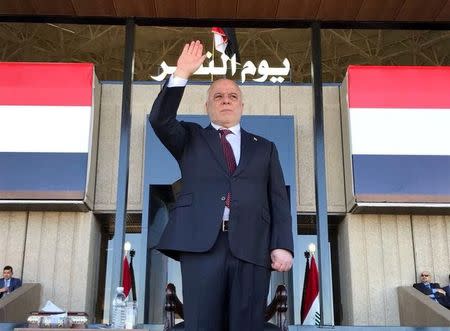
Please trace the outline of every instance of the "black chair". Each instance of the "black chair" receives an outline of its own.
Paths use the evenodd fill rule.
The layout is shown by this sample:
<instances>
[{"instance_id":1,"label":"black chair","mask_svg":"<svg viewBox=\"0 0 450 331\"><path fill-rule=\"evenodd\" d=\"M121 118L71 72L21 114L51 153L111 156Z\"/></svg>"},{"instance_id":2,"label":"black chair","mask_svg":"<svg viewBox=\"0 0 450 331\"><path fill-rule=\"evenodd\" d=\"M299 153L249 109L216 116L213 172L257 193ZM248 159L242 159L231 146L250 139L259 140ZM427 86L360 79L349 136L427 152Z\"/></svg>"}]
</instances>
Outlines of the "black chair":
<instances>
[{"instance_id":1,"label":"black chair","mask_svg":"<svg viewBox=\"0 0 450 331\"><path fill-rule=\"evenodd\" d=\"M285 285L279 285L276 291L272 302L266 307L265 316L266 321L264 330L267 331L271 330L288 331L287 312L287 291ZM184 321L175 325L175 316L177 315L181 318L183 318L183 304L176 295L176 287L171 283L169 283L166 288L166 300L164 309L165 311L165 318L164 331L176 330L180 331L184 331ZM268 322L275 315L276 325Z\"/></svg>"}]
</instances>

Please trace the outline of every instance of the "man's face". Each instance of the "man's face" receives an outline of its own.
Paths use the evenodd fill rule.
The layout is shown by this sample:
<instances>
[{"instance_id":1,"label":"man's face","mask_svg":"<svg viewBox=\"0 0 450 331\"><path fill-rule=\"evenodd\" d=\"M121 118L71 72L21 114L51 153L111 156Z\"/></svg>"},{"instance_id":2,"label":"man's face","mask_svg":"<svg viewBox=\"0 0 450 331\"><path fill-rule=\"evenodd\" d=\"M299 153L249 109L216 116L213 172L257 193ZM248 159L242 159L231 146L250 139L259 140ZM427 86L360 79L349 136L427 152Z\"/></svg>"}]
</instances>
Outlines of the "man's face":
<instances>
[{"instance_id":1,"label":"man's face","mask_svg":"<svg viewBox=\"0 0 450 331\"><path fill-rule=\"evenodd\" d=\"M431 283L431 274L427 271L423 271L420 276L421 278L421 282L424 283Z\"/></svg>"},{"instance_id":2,"label":"man's face","mask_svg":"<svg viewBox=\"0 0 450 331\"><path fill-rule=\"evenodd\" d=\"M5 279L9 279L11 278L13 273L12 272L11 270L5 269L7 270L3 270L3 278Z\"/></svg>"},{"instance_id":3,"label":"man's face","mask_svg":"<svg viewBox=\"0 0 450 331\"><path fill-rule=\"evenodd\" d=\"M213 83L210 87L206 104L206 109L211 121L218 125L228 128L238 124L242 115L243 107L242 96L239 87L232 80L222 79Z\"/></svg>"}]
</instances>

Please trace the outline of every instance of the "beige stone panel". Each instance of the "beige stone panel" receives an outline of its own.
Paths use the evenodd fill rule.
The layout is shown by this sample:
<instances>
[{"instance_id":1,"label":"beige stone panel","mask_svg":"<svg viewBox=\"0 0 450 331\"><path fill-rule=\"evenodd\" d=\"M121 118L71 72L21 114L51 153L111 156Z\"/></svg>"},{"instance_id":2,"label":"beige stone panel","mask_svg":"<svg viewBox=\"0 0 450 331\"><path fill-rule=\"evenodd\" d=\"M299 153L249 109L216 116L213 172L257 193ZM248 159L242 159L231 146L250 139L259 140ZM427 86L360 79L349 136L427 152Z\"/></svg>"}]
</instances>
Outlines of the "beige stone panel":
<instances>
[{"instance_id":1,"label":"beige stone panel","mask_svg":"<svg viewBox=\"0 0 450 331\"><path fill-rule=\"evenodd\" d=\"M434 271L433 250L433 245L430 230L430 226L429 217L424 215L413 215L412 218L412 229L414 246L414 250L416 265L415 276L417 277L415 281L420 281L418 276L422 271L426 270L431 272L434 277L435 273Z\"/></svg>"},{"instance_id":2,"label":"beige stone panel","mask_svg":"<svg viewBox=\"0 0 450 331\"><path fill-rule=\"evenodd\" d=\"M202 85L188 85L185 89L182 101L178 110L178 114L189 115L206 115L205 103L207 99L207 90L210 84L206 84Z\"/></svg>"},{"instance_id":3,"label":"beige stone panel","mask_svg":"<svg viewBox=\"0 0 450 331\"><path fill-rule=\"evenodd\" d=\"M26 242L24 260L23 280L26 282L40 282L41 279L39 274L40 266L42 262L40 258L41 250L41 240L43 228L43 212L30 212L29 217L27 230L26 237Z\"/></svg>"},{"instance_id":4,"label":"beige stone panel","mask_svg":"<svg viewBox=\"0 0 450 331\"><path fill-rule=\"evenodd\" d=\"M367 273L368 299L369 316L368 325L386 325L384 306L386 305L384 293L386 284L384 277L379 277L385 273L383 261L382 239L381 232L381 224L379 215L362 215L362 220L364 224L364 232L366 244Z\"/></svg>"},{"instance_id":5,"label":"beige stone panel","mask_svg":"<svg viewBox=\"0 0 450 331\"><path fill-rule=\"evenodd\" d=\"M95 297L97 289L96 277L98 265L99 251L96 246L99 241L100 229L92 213L60 212L30 212L25 253L24 274L24 281L41 283L42 289L41 305L50 300L62 308L74 311L85 311L92 316Z\"/></svg>"},{"instance_id":6,"label":"beige stone panel","mask_svg":"<svg viewBox=\"0 0 450 331\"><path fill-rule=\"evenodd\" d=\"M39 278L38 282L43 283L42 291L42 295L41 299L43 303L51 299L56 305L61 305L60 298L55 297L55 274L62 271L57 268L56 261L58 230L60 212L44 212L40 214L42 218L42 230L40 240L40 253L38 257L39 262L38 270ZM27 235L27 240L29 239L30 235Z\"/></svg>"},{"instance_id":7,"label":"beige stone panel","mask_svg":"<svg viewBox=\"0 0 450 331\"><path fill-rule=\"evenodd\" d=\"M119 142L121 107L122 85L118 84L104 84L102 87L102 96L100 120L99 139L96 188L95 195L95 210L114 210L116 197Z\"/></svg>"},{"instance_id":8,"label":"beige stone panel","mask_svg":"<svg viewBox=\"0 0 450 331\"><path fill-rule=\"evenodd\" d=\"M71 269L71 283L73 287L72 294L70 298L70 304L71 310L78 311L87 311L92 316L94 306L93 306L97 289L97 284L89 282L95 279L95 275L98 271L99 251L93 243L93 241L99 241L99 236L100 230L98 225L94 225L96 221L92 213L78 213L76 219L76 230L74 234L74 243L72 252ZM94 251L90 250L97 249Z\"/></svg>"},{"instance_id":9,"label":"beige stone panel","mask_svg":"<svg viewBox=\"0 0 450 331\"><path fill-rule=\"evenodd\" d=\"M97 300L98 287L99 267L101 240L101 229L100 222L95 219L94 215L90 215L91 219L89 223L90 223L89 251L88 256L88 270L86 286L87 290L86 291L87 293L85 297L85 310L90 312L90 316L94 316L96 300Z\"/></svg>"},{"instance_id":10,"label":"beige stone panel","mask_svg":"<svg viewBox=\"0 0 450 331\"><path fill-rule=\"evenodd\" d=\"M397 239L399 254L399 259L398 263L400 268L400 273L398 276L399 286L411 286L415 281L415 271L414 250L412 230L411 219L410 215L397 215Z\"/></svg>"},{"instance_id":11,"label":"beige stone panel","mask_svg":"<svg viewBox=\"0 0 450 331\"><path fill-rule=\"evenodd\" d=\"M363 215L354 215L348 214L344 221L348 223L349 265L349 269L347 270L346 277L350 277L350 282L352 297L351 301L354 305L348 309L353 310L349 315L353 317L353 320L349 320L349 325L368 325L369 323L371 310L368 299L370 294L369 283L368 264L373 262L368 260L368 246L372 244L367 239ZM344 316L344 320L349 319Z\"/></svg>"},{"instance_id":12,"label":"beige stone panel","mask_svg":"<svg viewBox=\"0 0 450 331\"><path fill-rule=\"evenodd\" d=\"M24 249L26 229L27 219L27 212L0 212L0 225L1 229L0 234L0 243L2 243L2 253L0 258L1 266L9 265L13 267L14 275L17 277L22 278L22 268Z\"/></svg>"},{"instance_id":13,"label":"beige stone panel","mask_svg":"<svg viewBox=\"0 0 450 331\"><path fill-rule=\"evenodd\" d=\"M323 86L323 93L324 117L325 148L326 160L327 194L328 208L329 212L345 213L346 209L345 202L345 194L344 175L342 149L341 124L339 97L339 90L338 86Z\"/></svg>"},{"instance_id":14,"label":"beige stone panel","mask_svg":"<svg viewBox=\"0 0 450 331\"><path fill-rule=\"evenodd\" d=\"M339 226L339 246L341 293L343 312L343 325L385 325L392 326L399 325L397 286L410 285L414 282L414 260L412 238L411 223L408 215L364 215L348 214L344 220ZM343 276L350 277L350 281Z\"/></svg>"},{"instance_id":15,"label":"beige stone panel","mask_svg":"<svg viewBox=\"0 0 450 331\"><path fill-rule=\"evenodd\" d=\"M435 281L440 283L442 286L448 284L449 280L450 264L448 246L446 228L446 224L444 216L429 216L430 228L430 233L432 240L432 251L433 257Z\"/></svg>"},{"instance_id":16,"label":"beige stone panel","mask_svg":"<svg viewBox=\"0 0 450 331\"><path fill-rule=\"evenodd\" d=\"M244 110L244 115L281 115L280 104L280 86L265 86L243 85L241 88L243 94Z\"/></svg>"},{"instance_id":17,"label":"beige stone panel","mask_svg":"<svg viewBox=\"0 0 450 331\"><path fill-rule=\"evenodd\" d=\"M281 115L293 115L295 122L296 139L295 140L297 155L296 154L297 166L297 210L301 212L311 212L315 210L314 181L313 137L312 114L312 89L308 86L283 86L281 89Z\"/></svg>"},{"instance_id":18,"label":"beige stone panel","mask_svg":"<svg viewBox=\"0 0 450 331\"><path fill-rule=\"evenodd\" d=\"M70 306L74 309L84 309L85 305L85 298L87 293L87 289L88 259L90 235L89 218L90 215L78 215L77 220L77 227L74 236L74 243L72 252L72 261L71 284L76 284L76 292L74 292L70 299Z\"/></svg>"},{"instance_id":19,"label":"beige stone panel","mask_svg":"<svg viewBox=\"0 0 450 331\"><path fill-rule=\"evenodd\" d=\"M427 270L432 273L434 281L444 285L448 284L448 277L450 268L448 238L446 216L425 216L413 215L412 217L414 226L416 263L417 267L416 273L419 274L422 270Z\"/></svg>"},{"instance_id":20,"label":"beige stone panel","mask_svg":"<svg viewBox=\"0 0 450 331\"><path fill-rule=\"evenodd\" d=\"M446 235L447 251L450 252L450 216L446 216L444 217L445 227ZM449 283L450 285L450 281L449 279ZM449 272L450 274L450 271ZM449 276L450 278L450 275Z\"/></svg>"},{"instance_id":21,"label":"beige stone panel","mask_svg":"<svg viewBox=\"0 0 450 331\"><path fill-rule=\"evenodd\" d=\"M96 176L98 153L98 142L99 128L100 116L101 94L101 89L102 87L96 76L94 78L94 110L93 115L91 120L90 145L91 143L88 164L88 179L86 191L86 196L85 201L89 208L93 210L94 207Z\"/></svg>"},{"instance_id":22,"label":"beige stone panel","mask_svg":"<svg viewBox=\"0 0 450 331\"><path fill-rule=\"evenodd\" d=\"M312 88L309 86L283 86L281 89L281 115L294 115L296 132L298 197L297 210L303 213L315 213L314 165L314 146ZM345 212L345 205L343 165L342 155L339 104L339 92L338 87L329 86L324 88L323 92L324 98L324 111L325 145L327 180L327 195L328 211L334 213L341 213Z\"/></svg>"},{"instance_id":23,"label":"beige stone panel","mask_svg":"<svg viewBox=\"0 0 450 331\"><path fill-rule=\"evenodd\" d=\"M102 211L111 211L115 210L117 191L119 146L120 138L121 105L122 85L118 84L104 84L102 90L102 102L99 141L99 158L97 170L97 182L96 189L95 210ZM129 164L128 199L127 207L129 211L140 211L142 208L142 187L144 155L146 117L160 89L160 85L134 84L132 92L131 127Z\"/></svg>"},{"instance_id":24,"label":"beige stone panel","mask_svg":"<svg viewBox=\"0 0 450 331\"><path fill-rule=\"evenodd\" d=\"M349 227L349 220L347 218L339 224L338 231L338 246L340 285L340 290L342 313L342 325L353 325L353 300L352 277L350 270L350 250Z\"/></svg>"},{"instance_id":25,"label":"beige stone panel","mask_svg":"<svg viewBox=\"0 0 450 331\"><path fill-rule=\"evenodd\" d=\"M69 300L72 294L73 287L67 285L72 283L70 275L72 255L70 253L73 249L73 241L75 230L75 225L76 213L64 212L65 213L60 213L57 226L57 233L55 262L54 287L53 286L54 293L54 297L58 300L58 304L62 307L69 307ZM64 270L65 272L60 272Z\"/></svg>"},{"instance_id":26,"label":"beige stone panel","mask_svg":"<svg viewBox=\"0 0 450 331\"><path fill-rule=\"evenodd\" d=\"M144 167L145 129L146 121L152 105L160 90L160 85L134 84L133 86L132 103L132 121L131 126L129 172L128 195L128 209L136 211L140 211L142 208L142 181L144 177ZM116 198L114 197L114 202Z\"/></svg>"},{"instance_id":27,"label":"beige stone panel","mask_svg":"<svg viewBox=\"0 0 450 331\"><path fill-rule=\"evenodd\" d=\"M345 187L346 205L347 211L350 211L353 207L355 203L353 188L352 157L351 145L350 130L350 126L349 124L350 120L348 108L347 91L347 75L340 86L340 101L341 113L342 135L342 143L343 157L344 171Z\"/></svg>"},{"instance_id":28,"label":"beige stone panel","mask_svg":"<svg viewBox=\"0 0 450 331\"><path fill-rule=\"evenodd\" d=\"M380 288L383 292L383 304L377 307L384 316L385 320L385 325L399 325L398 297L397 292L397 287L401 285L401 267L399 255L397 216L393 215L379 215L380 222L382 254L383 265L379 270L378 275L375 274L371 277L376 277L381 281Z\"/></svg>"}]
</instances>

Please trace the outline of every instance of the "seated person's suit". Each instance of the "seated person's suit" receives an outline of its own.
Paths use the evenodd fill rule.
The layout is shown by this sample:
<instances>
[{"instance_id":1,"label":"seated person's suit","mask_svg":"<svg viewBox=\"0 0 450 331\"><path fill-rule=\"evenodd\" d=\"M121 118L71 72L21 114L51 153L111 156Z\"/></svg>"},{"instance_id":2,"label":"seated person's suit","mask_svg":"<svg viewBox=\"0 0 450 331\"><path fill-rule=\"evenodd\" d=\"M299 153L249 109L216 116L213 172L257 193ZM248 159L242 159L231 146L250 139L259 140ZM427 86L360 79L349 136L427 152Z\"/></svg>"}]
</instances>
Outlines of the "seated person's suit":
<instances>
[{"instance_id":1,"label":"seated person's suit","mask_svg":"<svg viewBox=\"0 0 450 331\"><path fill-rule=\"evenodd\" d=\"M433 291L433 289L441 289L439 283L429 283L429 287L424 283L416 283L412 286L415 288L432 299L434 299L440 304L449 309L450 309L450 295L449 297L450 292L449 285L444 288L443 288L447 294L448 295L445 295L441 293Z\"/></svg>"},{"instance_id":2,"label":"seated person's suit","mask_svg":"<svg viewBox=\"0 0 450 331\"><path fill-rule=\"evenodd\" d=\"M15 290L21 286L22 284L22 283L21 279L17 278L10 278L9 292L11 292ZM6 287L5 286L5 280L6 279L2 278L0 280L0 288ZM1 293L0 291L0 298L2 297L4 293Z\"/></svg>"}]
</instances>

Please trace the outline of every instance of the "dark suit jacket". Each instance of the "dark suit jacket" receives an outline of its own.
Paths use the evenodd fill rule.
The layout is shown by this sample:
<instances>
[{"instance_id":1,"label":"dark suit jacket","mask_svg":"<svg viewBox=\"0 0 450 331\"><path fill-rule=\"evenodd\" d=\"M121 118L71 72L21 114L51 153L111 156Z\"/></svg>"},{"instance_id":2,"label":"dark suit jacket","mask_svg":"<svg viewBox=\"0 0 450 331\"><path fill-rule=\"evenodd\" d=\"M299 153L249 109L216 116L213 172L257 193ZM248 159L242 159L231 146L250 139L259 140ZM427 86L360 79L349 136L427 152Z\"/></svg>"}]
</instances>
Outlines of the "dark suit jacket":
<instances>
[{"instance_id":1,"label":"dark suit jacket","mask_svg":"<svg viewBox=\"0 0 450 331\"><path fill-rule=\"evenodd\" d=\"M228 233L231 252L238 258L257 265L270 267L270 251L277 248L282 248L293 252L293 240L289 202L276 147L272 142L241 129L241 155L239 164L235 172L230 176L220 143L219 133L211 125L204 128L195 123L176 121L176 113L184 91L184 87L173 87L168 89L165 85L151 109L150 122L157 136L178 162L182 176L182 189L176 200L174 208L170 212L169 221L157 247L160 251L169 256L178 259L179 252L205 252L212 248L221 228L226 192L231 192L232 199Z\"/></svg>"},{"instance_id":2,"label":"dark suit jacket","mask_svg":"<svg viewBox=\"0 0 450 331\"><path fill-rule=\"evenodd\" d=\"M12 277L10 280L10 282L9 291L11 292L18 288L22 285L22 283L21 279ZM1 278L0 281L0 288L2 288L5 286L5 282L4 278ZM2 293L4 292L0 293L0 298L2 297L4 293Z\"/></svg>"},{"instance_id":3,"label":"dark suit jacket","mask_svg":"<svg viewBox=\"0 0 450 331\"><path fill-rule=\"evenodd\" d=\"M430 283L431 287L431 289L427 287L422 283L416 283L412 286L421 292L429 296L429 295L433 294L433 293L432 289L436 289L441 288L439 284L440 283ZM447 296L449 295L444 295L440 293L435 293L435 297L438 302L442 305L448 308L450 308L450 297Z\"/></svg>"}]
</instances>

